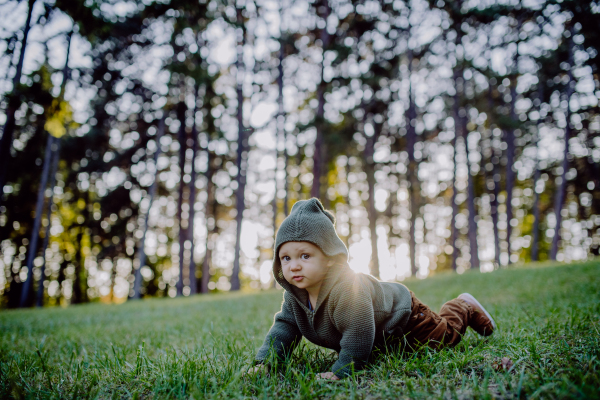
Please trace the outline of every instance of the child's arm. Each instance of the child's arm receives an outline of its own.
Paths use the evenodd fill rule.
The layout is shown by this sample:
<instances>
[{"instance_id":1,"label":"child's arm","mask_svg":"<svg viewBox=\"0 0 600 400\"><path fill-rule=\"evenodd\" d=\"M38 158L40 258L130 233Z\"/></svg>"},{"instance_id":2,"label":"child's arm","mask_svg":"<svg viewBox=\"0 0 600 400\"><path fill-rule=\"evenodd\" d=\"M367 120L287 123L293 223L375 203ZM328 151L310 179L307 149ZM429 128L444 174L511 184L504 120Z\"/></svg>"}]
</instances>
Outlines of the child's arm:
<instances>
[{"instance_id":1,"label":"child's arm","mask_svg":"<svg viewBox=\"0 0 600 400\"><path fill-rule=\"evenodd\" d=\"M358 278L351 282L337 286L332 293L332 298L336 300L330 304L333 308L332 312L334 325L343 334L340 343L341 348L338 359L332 367L332 371L337 377L342 378L349 375L354 371L359 371L367 364L373 345L375 337L375 322L373 304L370 291Z\"/></svg>"},{"instance_id":2,"label":"child's arm","mask_svg":"<svg viewBox=\"0 0 600 400\"><path fill-rule=\"evenodd\" d=\"M300 341L302 336L296 322L294 315L289 306L290 301L294 301L286 291L284 294L284 301L280 312L275 315L274 322L255 358L258 363L261 363L268 359L271 349L275 352L275 356L279 359L282 360L293 351L296 346Z\"/></svg>"}]
</instances>

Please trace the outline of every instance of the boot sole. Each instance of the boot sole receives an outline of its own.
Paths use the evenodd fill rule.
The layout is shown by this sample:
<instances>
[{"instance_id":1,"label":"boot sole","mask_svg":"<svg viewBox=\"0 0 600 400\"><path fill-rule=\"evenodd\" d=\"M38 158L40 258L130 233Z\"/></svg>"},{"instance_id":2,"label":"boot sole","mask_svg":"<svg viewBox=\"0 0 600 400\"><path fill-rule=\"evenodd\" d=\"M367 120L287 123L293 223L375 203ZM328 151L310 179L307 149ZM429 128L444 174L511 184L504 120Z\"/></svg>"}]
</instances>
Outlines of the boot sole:
<instances>
[{"instance_id":1,"label":"boot sole","mask_svg":"<svg viewBox=\"0 0 600 400\"><path fill-rule=\"evenodd\" d=\"M464 293L459 296L460 299L460 296L467 297L469 298L469 301L471 301L477 305L484 313L486 316L491 322L494 332L497 328L497 326L494 320L488 311L479 303L475 297L468 293Z\"/></svg>"}]
</instances>

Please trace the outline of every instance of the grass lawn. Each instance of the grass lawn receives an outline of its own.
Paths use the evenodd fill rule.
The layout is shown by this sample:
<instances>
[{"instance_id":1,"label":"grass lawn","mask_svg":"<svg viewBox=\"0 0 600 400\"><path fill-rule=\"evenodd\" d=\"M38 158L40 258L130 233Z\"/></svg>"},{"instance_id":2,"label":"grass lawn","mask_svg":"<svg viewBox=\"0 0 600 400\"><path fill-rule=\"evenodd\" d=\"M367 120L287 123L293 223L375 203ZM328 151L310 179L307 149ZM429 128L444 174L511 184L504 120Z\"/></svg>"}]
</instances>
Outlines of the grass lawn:
<instances>
[{"instance_id":1,"label":"grass lawn","mask_svg":"<svg viewBox=\"0 0 600 400\"><path fill-rule=\"evenodd\" d=\"M600 398L600 259L584 263L567 265L539 265L500 270L489 274L470 272L463 275L441 274L425 280L409 280L404 283L423 301L437 311L442 303L466 291L477 297L495 317L500 329L491 338L483 339L470 330L457 348L436 352L425 350L412 354L390 354L378 356L366 371L339 382L322 382L314 379L314 373L328 371L335 358L335 353L303 342L287 368L268 376L242 377L271 324L274 313L279 310L282 294L276 291L212 295L175 299L154 299L117 305L92 304L67 308L36 309L0 312L0 398L118 398L139 397L166 398L351 398L355 399L400 398ZM508 357L513 365L504 370L501 359Z\"/></svg>"}]
</instances>

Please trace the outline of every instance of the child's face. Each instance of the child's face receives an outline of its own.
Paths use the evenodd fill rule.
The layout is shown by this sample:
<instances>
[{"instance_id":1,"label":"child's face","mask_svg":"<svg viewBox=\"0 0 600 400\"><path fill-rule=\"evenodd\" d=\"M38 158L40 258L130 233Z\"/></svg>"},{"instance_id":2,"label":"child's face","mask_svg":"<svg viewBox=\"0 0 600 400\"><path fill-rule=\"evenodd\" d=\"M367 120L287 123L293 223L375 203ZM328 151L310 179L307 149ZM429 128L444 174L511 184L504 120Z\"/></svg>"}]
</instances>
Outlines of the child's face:
<instances>
[{"instance_id":1,"label":"child's face","mask_svg":"<svg viewBox=\"0 0 600 400\"><path fill-rule=\"evenodd\" d=\"M326 274L328 269L334 263L320 249L318 246L308 242L286 242L280 247L279 254L283 274L286 281L292 285L310 291L319 288Z\"/></svg>"}]
</instances>

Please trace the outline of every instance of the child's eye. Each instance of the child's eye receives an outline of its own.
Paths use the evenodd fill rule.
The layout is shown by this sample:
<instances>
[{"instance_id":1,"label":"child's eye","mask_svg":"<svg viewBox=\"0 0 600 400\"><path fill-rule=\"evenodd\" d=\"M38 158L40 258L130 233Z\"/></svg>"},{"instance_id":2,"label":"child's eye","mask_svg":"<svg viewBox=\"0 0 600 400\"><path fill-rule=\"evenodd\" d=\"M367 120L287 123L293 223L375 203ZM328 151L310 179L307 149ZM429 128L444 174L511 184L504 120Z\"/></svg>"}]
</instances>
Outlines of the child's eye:
<instances>
[{"instance_id":1,"label":"child's eye","mask_svg":"<svg viewBox=\"0 0 600 400\"><path fill-rule=\"evenodd\" d=\"M283 259L281 260L285 261L289 261L290 257L289 256L285 256L281 258Z\"/></svg>"},{"instance_id":2,"label":"child's eye","mask_svg":"<svg viewBox=\"0 0 600 400\"><path fill-rule=\"evenodd\" d=\"M307 254L302 254L302 255L301 257L306 260L310 258L311 257Z\"/></svg>"}]
</instances>

